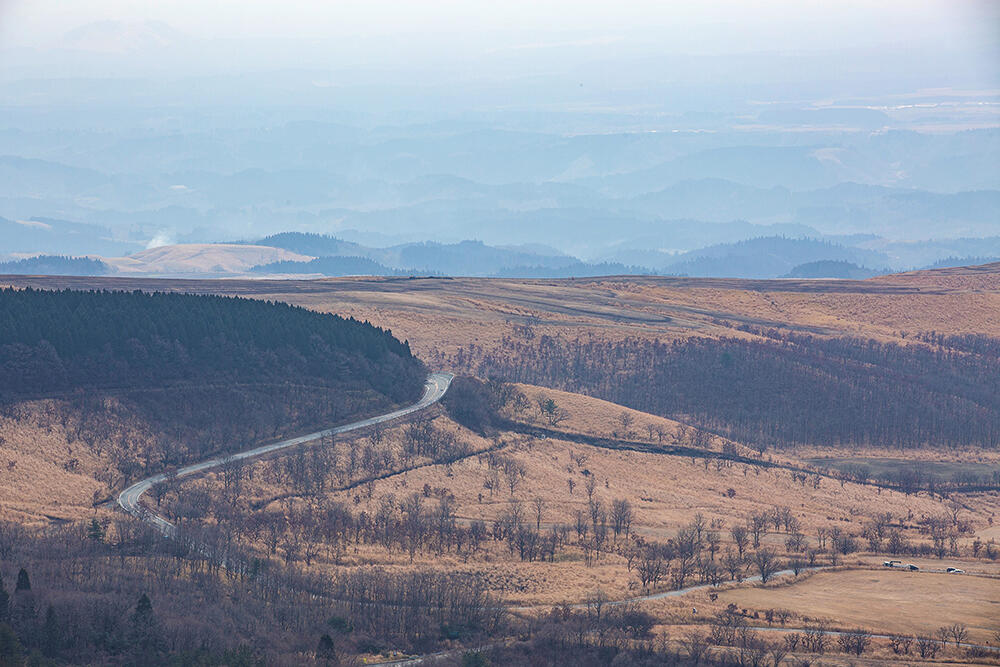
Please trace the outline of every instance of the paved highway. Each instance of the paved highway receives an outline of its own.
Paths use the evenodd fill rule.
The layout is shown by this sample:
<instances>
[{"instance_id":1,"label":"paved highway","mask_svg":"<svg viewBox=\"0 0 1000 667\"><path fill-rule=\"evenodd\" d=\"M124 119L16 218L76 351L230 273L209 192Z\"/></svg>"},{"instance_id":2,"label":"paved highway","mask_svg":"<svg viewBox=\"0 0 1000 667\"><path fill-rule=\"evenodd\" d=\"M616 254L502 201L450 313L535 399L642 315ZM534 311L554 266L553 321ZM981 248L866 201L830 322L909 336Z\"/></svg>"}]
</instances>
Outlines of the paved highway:
<instances>
[{"instance_id":1,"label":"paved highway","mask_svg":"<svg viewBox=\"0 0 1000 667\"><path fill-rule=\"evenodd\" d=\"M297 437L284 440L223 457L218 457L184 467L177 471L176 477L180 478L200 473L222 465L227 461L252 459L284 449L318 440L323 437L349 432L379 423L388 422L424 409L440 400L448 389L453 375L445 373L434 373L428 377L422 398L412 405L383 415ZM174 536L176 527L162 516L141 505L141 496L154 485L167 479L166 473L160 473L135 483L121 492L118 499L119 505L126 511L150 523L166 536ZM615 605L641 602L685 595L692 592L712 588L711 584L701 584L684 588L617 600L609 600L604 604ZM454 649L390 662L394 665L423 665L429 660L463 652L469 649ZM549 605L526 607L510 607L510 611L525 612L540 609ZM996 647L962 644L966 647L984 648L995 652ZM743 578L744 582L760 581L760 575ZM784 570L774 573L774 577L791 574L793 570ZM585 603L570 605L576 609L587 607ZM824 567L812 567L802 571L827 569ZM774 628L753 628L759 630L782 631ZM872 635L876 637L888 637L885 635ZM834 636L841 633L831 632Z\"/></svg>"},{"instance_id":2,"label":"paved highway","mask_svg":"<svg viewBox=\"0 0 1000 667\"><path fill-rule=\"evenodd\" d=\"M419 411L428 407L442 398L449 386L453 376L446 373L433 373L428 377L422 398L417 402L407 407L379 416L297 437L284 440L230 455L218 457L177 469L176 478L181 478L200 473L221 466L226 462L251 459L330 436L364 428L379 423L388 422ZM174 536L175 526L166 519L145 507L140 502L142 495L154 485L163 482L167 479L167 473L160 473L137 482L120 493L118 503L126 511L150 523L166 536Z\"/></svg>"}]
</instances>

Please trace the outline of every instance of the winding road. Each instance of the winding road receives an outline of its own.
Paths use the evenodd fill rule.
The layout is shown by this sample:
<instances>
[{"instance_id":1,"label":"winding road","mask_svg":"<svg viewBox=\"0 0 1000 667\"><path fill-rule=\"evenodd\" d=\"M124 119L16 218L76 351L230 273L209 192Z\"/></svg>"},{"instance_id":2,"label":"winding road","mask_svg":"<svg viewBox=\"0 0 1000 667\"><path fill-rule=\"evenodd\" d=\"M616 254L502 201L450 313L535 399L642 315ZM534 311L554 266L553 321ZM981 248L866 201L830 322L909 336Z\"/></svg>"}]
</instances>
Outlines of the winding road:
<instances>
[{"instance_id":1,"label":"winding road","mask_svg":"<svg viewBox=\"0 0 1000 667\"><path fill-rule=\"evenodd\" d=\"M344 425L284 440L226 456L217 457L178 469L174 478L182 478L201 473L219 467L228 462L254 459L277 451L318 440L324 437L340 434L391 421L425 409L441 399L450 385L453 375L446 373L431 373L426 381L423 396L416 403L392 412ZM167 480L168 474L163 472L134 483L119 494L118 503L127 512L151 524L166 536L175 536L176 528L169 520L140 504L142 495L153 486Z\"/></svg>"},{"instance_id":2,"label":"winding road","mask_svg":"<svg viewBox=\"0 0 1000 667\"><path fill-rule=\"evenodd\" d=\"M381 423L389 422L420 411L438 402L446 393L454 376L448 373L433 373L428 376L421 399L412 405L378 416L296 437L283 440L233 454L213 458L178 469L173 478L183 478L202 473L221 466L228 462L248 460L331 436L361 429ZM167 537L175 537L177 528L167 519L141 504L142 495L156 484L164 482L168 479L168 473L164 472L138 481L119 493L118 504L127 512L149 523ZM612 606L683 596L693 592L713 588L712 584L697 584L689 587L616 600L606 600L604 604ZM442 651L385 663L396 666L424 664L430 660L466 651L467 648ZM550 605L510 606L512 612L530 612ZM962 647L985 649L996 652L997 647L963 643ZM794 628L763 628L753 628L764 631L791 632ZM762 578L758 575L743 578L743 582L757 582ZM772 577L794 574L791 569L773 573ZM579 603L570 606L575 609L587 608L587 603ZM824 567L810 567L801 571L828 569ZM874 634L873 637L885 638L889 635ZM830 635L838 635L843 633L830 630Z\"/></svg>"}]
</instances>

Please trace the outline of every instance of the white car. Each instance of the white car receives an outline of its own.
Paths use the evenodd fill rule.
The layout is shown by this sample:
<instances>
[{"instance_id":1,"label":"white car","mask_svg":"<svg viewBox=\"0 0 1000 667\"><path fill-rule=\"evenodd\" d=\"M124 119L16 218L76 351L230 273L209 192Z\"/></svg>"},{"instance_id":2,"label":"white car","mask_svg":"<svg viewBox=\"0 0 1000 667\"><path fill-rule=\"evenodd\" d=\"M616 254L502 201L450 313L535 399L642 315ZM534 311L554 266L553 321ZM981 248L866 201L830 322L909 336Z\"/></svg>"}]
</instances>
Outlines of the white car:
<instances>
[{"instance_id":1,"label":"white car","mask_svg":"<svg viewBox=\"0 0 1000 667\"><path fill-rule=\"evenodd\" d=\"M964 573L964 570L957 568L953 567L949 567L945 569L947 573L961 574Z\"/></svg>"}]
</instances>

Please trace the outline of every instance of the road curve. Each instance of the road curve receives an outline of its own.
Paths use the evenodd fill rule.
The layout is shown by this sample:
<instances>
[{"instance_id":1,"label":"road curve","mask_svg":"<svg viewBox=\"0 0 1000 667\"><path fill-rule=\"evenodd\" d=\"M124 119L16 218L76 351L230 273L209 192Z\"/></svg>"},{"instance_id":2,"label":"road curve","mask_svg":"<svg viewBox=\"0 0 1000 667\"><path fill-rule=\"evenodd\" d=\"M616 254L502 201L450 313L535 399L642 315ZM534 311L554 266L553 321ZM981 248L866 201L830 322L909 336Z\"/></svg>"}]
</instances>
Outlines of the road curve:
<instances>
[{"instance_id":1,"label":"road curve","mask_svg":"<svg viewBox=\"0 0 1000 667\"><path fill-rule=\"evenodd\" d=\"M348 432L381 423L388 422L424 409L440 400L448 389L453 375L446 373L432 373L427 379L423 395L419 401L411 405L389 413L340 426L276 442L233 454L214 458L177 469L176 478L181 478L204 472L220 466L229 461L238 461L251 459L329 436ZM118 502L122 509L154 526L164 535L173 536L176 530L175 526L165 518L141 505L141 496L154 485L165 481L168 475L164 472L136 482L121 492L118 498Z\"/></svg>"}]
</instances>

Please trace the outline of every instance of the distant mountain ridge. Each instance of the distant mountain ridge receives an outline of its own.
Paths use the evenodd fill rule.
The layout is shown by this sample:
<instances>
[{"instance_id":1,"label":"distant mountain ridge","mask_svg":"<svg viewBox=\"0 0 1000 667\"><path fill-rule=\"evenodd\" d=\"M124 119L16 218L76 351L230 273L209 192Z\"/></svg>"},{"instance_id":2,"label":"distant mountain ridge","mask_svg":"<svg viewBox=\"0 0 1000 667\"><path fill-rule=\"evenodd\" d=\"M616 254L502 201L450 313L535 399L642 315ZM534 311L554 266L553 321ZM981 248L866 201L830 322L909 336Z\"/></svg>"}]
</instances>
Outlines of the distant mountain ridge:
<instances>
[{"instance_id":1,"label":"distant mountain ridge","mask_svg":"<svg viewBox=\"0 0 1000 667\"><path fill-rule=\"evenodd\" d=\"M87 255L91 254L110 256L125 254L142 249L142 245L114 239L111 229L103 226L43 217L33 217L27 220L13 220L0 217L0 253L16 253L54 255Z\"/></svg>"},{"instance_id":2,"label":"distant mountain ridge","mask_svg":"<svg viewBox=\"0 0 1000 667\"><path fill-rule=\"evenodd\" d=\"M847 129L879 123L884 111L782 108L757 113L763 124L798 118L813 131L772 136L767 132L578 134L571 136L497 128L471 122L372 128L317 121L290 121L256 133L240 127L173 134L153 131L142 139L70 132L66 140L81 147L68 153L65 141L41 145L30 132L5 133L5 156L0 157L0 214L10 219L71 219L107 229L96 238L50 234L32 238L0 225L0 250L10 253L123 255L163 232L179 242L209 242L234 236L259 237L289 228L319 233L336 229L347 242L379 234L389 243L478 239L491 246L545 244L593 263L621 246L689 251L713 244L775 234L819 237L871 232L891 242L952 237L996 236L1000 212L1000 170L996 169L1000 130L988 129L933 136L912 132L825 131L812 124L817 120ZM896 269L920 266L948 255L938 256L892 261ZM735 236L725 237L715 223L729 225ZM394 268L389 257L370 257Z\"/></svg>"},{"instance_id":3,"label":"distant mountain ridge","mask_svg":"<svg viewBox=\"0 0 1000 667\"><path fill-rule=\"evenodd\" d=\"M790 238L782 236L767 236L731 243L718 244L685 253L666 253L654 250L620 251L610 256L608 260L648 266L658 272L695 277L714 277L775 278L787 274L797 266L811 262L825 261L841 261L866 266L885 266L887 262L884 254L876 251L839 245L830 241L811 238Z\"/></svg>"},{"instance_id":4,"label":"distant mountain ridge","mask_svg":"<svg viewBox=\"0 0 1000 667\"><path fill-rule=\"evenodd\" d=\"M603 275L662 275L767 279L786 277L814 278L825 277L862 279L892 271L982 263L1000 255L1000 237L893 242L866 233L825 238L809 235L763 235L728 243L717 243L685 252L662 249L659 237L625 244L597 258L579 258L543 245L496 246L472 239L448 244L430 241L374 247L328 235L303 232L284 232L256 240L228 243L178 244L145 249L128 255L84 259L56 256L37 257L29 261L11 260L5 264L7 272L61 275L104 275L110 273L163 276L315 275L326 276L445 276L551 278L593 277ZM50 222L9 223L29 230L74 229L73 223ZM760 229L746 222L719 224L722 234ZM675 229L685 233L687 225L665 228L665 236ZM984 254L974 255L968 251L981 250ZM89 225L79 226L88 233Z\"/></svg>"},{"instance_id":5,"label":"distant mountain ridge","mask_svg":"<svg viewBox=\"0 0 1000 667\"><path fill-rule=\"evenodd\" d=\"M34 257L0 263L0 274L27 275L54 275L93 276L106 275L113 272L112 267L98 259L86 257L77 257L43 255Z\"/></svg>"},{"instance_id":6,"label":"distant mountain ridge","mask_svg":"<svg viewBox=\"0 0 1000 667\"><path fill-rule=\"evenodd\" d=\"M883 273L848 262L839 260L821 260L798 265L780 278L815 279L827 279L831 278L838 279L863 280L879 275Z\"/></svg>"},{"instance_id":7,"label":"distant mountain ridge","mask_svg":"<svg viewBox=\"0 0 1000 667\"><path fill-rule=\"evenodd\" d=\"M307 261L286 260L253 266L250 271L256 274L318 274L331 277L352 276L381 276L408 275L413 273L397 269L393 269L366 257L350 256L331 256L329 257L320 257Z\"/></svg>"}]
</instances>

